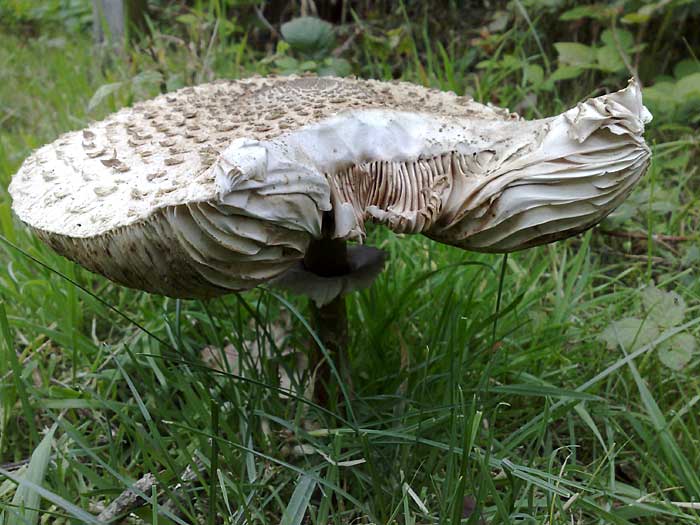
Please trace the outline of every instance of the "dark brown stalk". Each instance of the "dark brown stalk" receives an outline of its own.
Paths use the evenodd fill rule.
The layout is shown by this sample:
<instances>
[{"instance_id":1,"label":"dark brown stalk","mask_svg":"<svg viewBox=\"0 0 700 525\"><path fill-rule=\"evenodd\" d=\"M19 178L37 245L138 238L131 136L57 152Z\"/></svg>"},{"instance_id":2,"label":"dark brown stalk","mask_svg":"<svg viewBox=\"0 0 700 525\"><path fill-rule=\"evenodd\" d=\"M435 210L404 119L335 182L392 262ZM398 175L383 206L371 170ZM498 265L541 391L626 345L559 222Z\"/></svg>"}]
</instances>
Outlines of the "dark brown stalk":
<instances>
[{"instance_id":1,"label":"dark brown stalk","mask_svg":"<svg viewBox=\"0 0 700 525\"><path fill-rule=\"evenodd\" d=\"M314 329L339 370L346 371L346 352L348 341L348 331L345 301L344 296L338 296L325 306L317 307L312 300L310 305ZM312 241L305 255L304 264L307 270L324 277L333 277L347 274L350 270L347 254L346 241L325 237L321 239ZM315 349L311 356L310 369L316 373L314 395L315 401L326 408L332 399L337 400L338 388L334 379L331 375L331 370L320 348L314 345ZM341 372L341 376L345 379L346 374Z\"/></svg>"}]
</instances>

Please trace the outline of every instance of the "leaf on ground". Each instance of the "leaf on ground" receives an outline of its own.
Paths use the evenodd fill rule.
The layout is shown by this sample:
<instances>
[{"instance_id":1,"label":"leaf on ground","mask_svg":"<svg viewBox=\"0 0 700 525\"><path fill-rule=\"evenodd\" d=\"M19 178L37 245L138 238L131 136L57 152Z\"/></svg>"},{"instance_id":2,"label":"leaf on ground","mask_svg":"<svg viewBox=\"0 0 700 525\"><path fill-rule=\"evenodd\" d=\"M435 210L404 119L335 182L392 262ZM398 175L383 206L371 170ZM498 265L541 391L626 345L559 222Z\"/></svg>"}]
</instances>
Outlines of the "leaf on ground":
<instances>
[{"instance_id":1,"label":"leaf on ground","mask_svg":"<svg viewBox=\"0 0 700 525\"><path fill-rule=\"evenodd\" d=\"M684 332L678 334L663 342L658 349L658 355L661 362L670 369L678 371L684 368L690 361L697 345L695 337L688 333Z\"/></svg>"},{"instance_id":2,"label":"leaf on ground","mask_svg":"<svg viewBox=\"0 0 700 525\"><path fill-rule=\"evenodd\" d=\"M680 295L673 291L669 292L661 290L654 286L648 286L642 292L642 300L645 308L649 313L649 318L661 327L666 328L678 325L683 322L686 310L686 303Z\"/></svg>"},{"instance_id":3,"label":"leaf on ground","mask_svg":"<svg viewBox=\"0 0 700 525\"><path fill-rule=\"evenodd\" d=\"M612 350L619 346L630 352L654 341L659 334L658 326L655 322L649 319L645 320L631 317L611 322L601 335L601 339L606 343L608 348Z\"/></svg>"}]
</instances>

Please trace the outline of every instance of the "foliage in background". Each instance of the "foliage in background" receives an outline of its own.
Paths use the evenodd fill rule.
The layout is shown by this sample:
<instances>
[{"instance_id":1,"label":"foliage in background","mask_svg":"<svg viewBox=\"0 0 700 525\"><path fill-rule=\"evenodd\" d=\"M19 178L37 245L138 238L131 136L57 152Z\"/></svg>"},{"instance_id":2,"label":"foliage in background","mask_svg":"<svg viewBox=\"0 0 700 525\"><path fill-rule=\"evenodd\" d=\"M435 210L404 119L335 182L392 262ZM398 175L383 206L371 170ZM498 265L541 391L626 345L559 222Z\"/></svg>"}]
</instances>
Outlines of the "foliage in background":
<instances>
[{"instance_id":1,"label":"foliage in background","mask_svg":"<svg viewBox=\"0 0 700 525\"><path fill-rule=\"evenodd\" d=\"M92 22L92 8L90 2L85 0L46 0L39 2L35 0L3 0L0 4L0 28L22 34L35 34L49 27L53 28L58 27L70 33L76 33L87 30Z\"/></svg>"}]
</instances>

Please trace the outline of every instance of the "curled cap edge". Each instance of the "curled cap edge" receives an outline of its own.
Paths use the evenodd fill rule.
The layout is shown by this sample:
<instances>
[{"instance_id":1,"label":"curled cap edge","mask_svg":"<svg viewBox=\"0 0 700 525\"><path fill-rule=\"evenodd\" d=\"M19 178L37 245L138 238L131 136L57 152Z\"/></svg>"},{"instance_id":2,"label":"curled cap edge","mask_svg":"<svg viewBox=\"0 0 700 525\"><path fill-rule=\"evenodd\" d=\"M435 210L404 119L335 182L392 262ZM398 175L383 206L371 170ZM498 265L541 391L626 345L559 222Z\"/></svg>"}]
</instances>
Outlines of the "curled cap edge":
<instances>
[{"instance_id":1,"label":"curled cap edge","mask_svg":"<svg viewBox=\"0 0 700 525\"><path fill-rule=\"evenodd\" d=\"M637 79L631 78L625 88L616 92L589 99L579 104L563 114L570 126L569 137L581 143L588 139L597 129L606 128L616 135L626 134L641 137L644 132L644 125L652 120L652 115L642 102L642 92Z\"/></svg>"}]
</instances>

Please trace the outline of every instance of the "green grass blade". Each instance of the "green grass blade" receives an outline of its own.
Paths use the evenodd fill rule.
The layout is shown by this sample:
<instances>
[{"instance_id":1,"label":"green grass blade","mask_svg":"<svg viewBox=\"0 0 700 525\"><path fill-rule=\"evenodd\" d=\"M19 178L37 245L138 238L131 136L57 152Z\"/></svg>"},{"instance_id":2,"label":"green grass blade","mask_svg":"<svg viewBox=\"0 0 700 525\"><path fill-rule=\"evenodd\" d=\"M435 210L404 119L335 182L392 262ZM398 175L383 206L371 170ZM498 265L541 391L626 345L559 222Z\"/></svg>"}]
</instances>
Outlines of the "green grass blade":
<instances>
[{"instance_id":1,"label":"green grass blade","mask_svg":"<svg viewBox=\"0 0 700 525\"><path fill-rule=\"evenodd\" d=\"M121 317L161 344L177 353L177 349L173 347L165 340L157 336L131 317L100 297L95 293L46 263L33 256L18 246L11 242L4 236L0 234L0 240L8 246L33 262L52 273L63 279L97 301L101 304Z\"/></svg>"},{"instance_id":2,"label":"green grass blade","mask_svg":"<svg viewBox=\"0 0 700 525\"><path fill-rule=\"evenodd\" d=\"M281 519L280 525L301 525L305 515L312 495L316 487L316 481L309 476L303 475L299 479Z\"/></svg>"},{"instance_id":3,"label":"green grass blade","mask_svg":"<svg viewBox=\"0 0 700 525\"><path fill-rule=\"evenodd\" d=\"M23 487L33 491L56 506L62 509L80 522L89 525L104 525L93 516L90 514L56 494L33 482L16 475L1 467L0 468L0 474L16 483L20 488Z\"/></svg>"},{"instance_id":4,"label":"green grass blade","mask_svg":"<svg viewBox=\"0 0 700 525\"><path fill-rule=\"evenodd\" d=\"M34 420L34 414L22 377L22 367L20 363L14 347L14 342L7 317L4 302L0 302L0 331L5 344L5 356L1 359L10 364L12 378L15 386L30 433L32 439L32 443L38 443L39 439L38 434Z\"/></svg>"},{"instance_id":5,"label":"green grass blade","mask_svg":"<svg viewBox=\"0 0 700 525\"><path fill-rule=\"evenodd\" d=\"M30 461L22 479L34 484L40 486L44 483L50 459L56 425L54 424L49 430L43 438L32 454ZM37 510L40 503L40 494L26 485L20 485L17 489L11 503L21 509L19 512L26 521L34 525L38 523L39 514Z\"/></svg>"},{"instance_id":6,"label":"green grass blade","mask_svg":"<svg viewBox=\"0 0 700 525\"><path fill-rule=\"evenodd\" d=\"M653 427L658 436L661 451L675 471L677 476L683 481L684 489L689 492L688 499L695 501L700 500L700 479L692 464L685 456L668 427L668 423L657 403L639 372L633 361L629 361L628 365L631 371L642 401Z\"/></svg>"}]
</instances>

